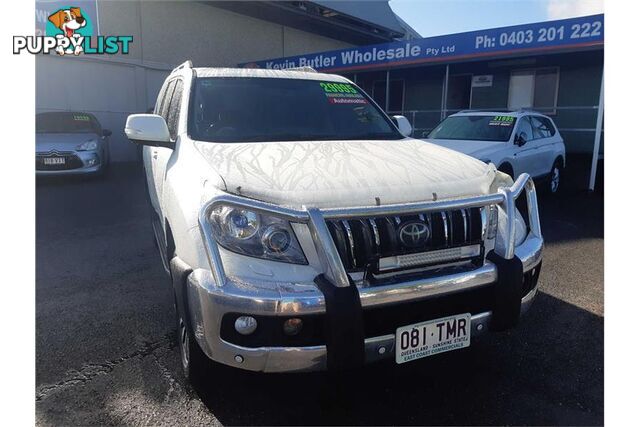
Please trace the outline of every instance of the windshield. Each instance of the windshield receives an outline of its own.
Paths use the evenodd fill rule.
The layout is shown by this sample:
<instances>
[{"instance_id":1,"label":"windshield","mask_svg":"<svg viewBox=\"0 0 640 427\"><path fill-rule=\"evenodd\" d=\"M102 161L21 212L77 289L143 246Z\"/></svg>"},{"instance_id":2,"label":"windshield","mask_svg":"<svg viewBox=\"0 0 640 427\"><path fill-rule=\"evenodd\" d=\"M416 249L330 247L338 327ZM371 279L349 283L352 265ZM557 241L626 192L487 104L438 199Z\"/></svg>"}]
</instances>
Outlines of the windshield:
<instances>
[{"instance_id":1,"label":"windshield","mask_svg":"<svg viewBox=\"0 0 640 427\"><path fill-rule=\"evenodd\" d=\"M262 78L197 78L190 114L190 134L192 138L205 141L230 142L315 140L396 139L403 138L387 117L353 84L292 79Z\"/></svg>"},{"instance_id":2,"label":"windshield","mask_svg":"<svg viewBox=\"0 0 640 427\"><path fill-rule=\"evenodd\" d=\"M481 115L463 115L461 116L451 116L447 118L442 122L429 134L428 138L433 139L464 140L491 141L509 141L515 122L515 117L511 116Z\"/></svg>"},{"instance_id":3,"label":"windshield","mask_svg":"<svg viewBox=\"0 0 640 427\"><path fill-rule=\"evenodd\" d=\"M41 113L36 115L36 133L99 133L99 126L94 116L86 113L60 112L51 112L47 113Z\"/></svg>"}]
</instances>

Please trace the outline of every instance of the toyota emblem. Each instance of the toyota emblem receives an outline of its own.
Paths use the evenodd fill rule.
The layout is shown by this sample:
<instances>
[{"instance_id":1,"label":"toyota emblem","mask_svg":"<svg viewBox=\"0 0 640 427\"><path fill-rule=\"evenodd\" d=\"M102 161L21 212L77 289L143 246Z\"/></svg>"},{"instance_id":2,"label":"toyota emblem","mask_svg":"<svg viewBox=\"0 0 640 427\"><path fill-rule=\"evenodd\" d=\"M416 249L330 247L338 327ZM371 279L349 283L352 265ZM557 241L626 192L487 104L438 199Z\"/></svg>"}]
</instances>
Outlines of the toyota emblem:
<instances>
[{"instance_id":1,"label":"toyota emblem","mask_svg":"<svg viewBox=\"0 0 640 427\"><path fill-rule=\"evenodd\" d=\"M413 248L417 247L424 246L429 237L429 229L425 223L416 221L407 223L401 226L399 230L399 237L400 241L404 246Z\"/></svg>"}]
</instances>

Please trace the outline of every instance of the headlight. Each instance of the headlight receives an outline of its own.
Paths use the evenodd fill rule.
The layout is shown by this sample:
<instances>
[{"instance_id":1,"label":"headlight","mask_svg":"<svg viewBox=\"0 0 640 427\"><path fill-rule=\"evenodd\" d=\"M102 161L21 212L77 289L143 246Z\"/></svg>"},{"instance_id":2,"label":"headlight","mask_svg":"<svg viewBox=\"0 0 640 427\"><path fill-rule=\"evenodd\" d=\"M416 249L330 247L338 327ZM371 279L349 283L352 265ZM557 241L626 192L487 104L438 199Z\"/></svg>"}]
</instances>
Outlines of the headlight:
<instances>
[{"instance_id":1,"label":"headlight","mask_svg":"<svg viewBox=\"0 0 640 427\"><path fill-rule=\"evenodd\" d=\"M507 217L502 207L497 206L498 215L497 238L495 242L495 249L500 253L504 253L505 249L504 245L506 241L505 237L507 236ZM515 209L515 247L519 246L525 240L527 233L527 226L523 218L518 209Z\"/></svg>"},{"instance_id":2,"label":"headlight","mask_svg":"<svg viewBox=\"0 0 640 427\"><path fill-rule=\"evenodd\" d=\"M98 142L95 140L89 140L79 145L76 149L80 151L89 151L96 150L98 146Z\"/></svg>"},{"instance_id":3,"label":"headlight","mask_svg":"<svg viewBox=\"0 0 640 427\"><path fill-rule=\"evenodd\" d=\"M299 264L307 264L306 258L288 222L279 218L255 212L248 209L228 206L219 206L214 208L208 216L213 232L213 238L223 247L233 252L250 256L278 261Z\"/></svg>"}]
</instances>

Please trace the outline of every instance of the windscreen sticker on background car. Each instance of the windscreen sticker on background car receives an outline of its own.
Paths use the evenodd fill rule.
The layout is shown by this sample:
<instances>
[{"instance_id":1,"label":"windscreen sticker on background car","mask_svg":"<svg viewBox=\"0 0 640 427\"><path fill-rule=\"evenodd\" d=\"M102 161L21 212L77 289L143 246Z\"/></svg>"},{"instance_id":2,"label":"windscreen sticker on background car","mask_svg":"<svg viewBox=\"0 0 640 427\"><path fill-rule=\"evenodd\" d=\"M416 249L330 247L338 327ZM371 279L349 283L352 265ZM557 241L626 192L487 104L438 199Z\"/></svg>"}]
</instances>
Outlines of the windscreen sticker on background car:
<instances>
[{"instance_id":1,"label":"windscreen sticker on background car","mask_svg":"<svg viewBox=\"0 0 640 427\"><path fill-rule=\"evenodd\" d=\"M514 123L515 117L511 116L495 116L492 120L488 122L489 127L490 126L512 126Z\"/></svg>"},{"instance_id":2,"label":"windscreen sticker on background car","mask_svg":"<svg viewBox=\"0 0 640 427\"><path fill-rule=\"evenodd\" d=\"M86 115L80 115L77 114L73 115L73 120L76 121L90 121L90 117Z\"/></svg>"},{"instance_id":3,"label":"windscreen sticker on background car","mask_svg":"<svg viewBox=\"0 0 640 427\"><path fill-rule=\"evenodd\" d=\"M357 91L351 84L339 83L319 82L320 85L328 99L330 104L367 104L368 102L364 96Z\"/></svg>"}]
</instances>

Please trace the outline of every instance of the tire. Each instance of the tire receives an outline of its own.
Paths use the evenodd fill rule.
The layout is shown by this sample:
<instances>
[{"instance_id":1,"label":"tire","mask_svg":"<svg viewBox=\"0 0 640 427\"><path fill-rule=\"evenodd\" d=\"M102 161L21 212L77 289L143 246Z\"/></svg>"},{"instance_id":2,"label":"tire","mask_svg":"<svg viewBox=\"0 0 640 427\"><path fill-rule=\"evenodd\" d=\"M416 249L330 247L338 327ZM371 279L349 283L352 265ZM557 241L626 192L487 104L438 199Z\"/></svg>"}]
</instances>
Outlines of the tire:
<instances>
[{"instance_id":1,"label":"tire","mask_svg":"<svg viewBox=\"0 0 640 427\"><path fill-rule=\"evenodd\" d=\"M103 164L100 170L100 174L103 176L107 175L109 171L110 165L110 161L107 159Z\"/></svg>"},{"instance_id":2,"label":"tire","mask_svg":"<svg viewBox=\"0 0 640 427\"><path fill-rule=\"evenodd\" d=\"M556 195L559 194L562 188L561 184L562 180L561 181L562 175L562 163L559 159L554 162L551 170L547 187L548 192L552 195Z\"/></svg>"},{"instance_id":3,"label":"tire","mask_svg":"<svg viewBox=\"0 0 640 427\"><path fill-rule=\"evenodd\" d=\"M99 169L93 174L94 178L99 179L105 179L108 172L109 164L109 162L103 151L101 158L102 161Z\"/></svg>"},{"instance_id":4,"label":"tire","mask_svg":"<svg viewBox=\"0 0 640 427\"><path fill-rule=\"evenodd\" d=\"M498 168L498 171L502 172L508 175L513 179L515 179L513 169L510 164L506 163L502 163Z\"/></svg>"},{"instance_id":5,"label":"tire","mask_svg":"<svg viewBox=\"0 0 640 427\"><path fill-rule=\"evenodd\" d=\"M177 337L181 365L183 373L187 380L192 384L197 384L199 380L206 376L210 363L209 359L204 353L197 342L187 322L181 316L177 307L177 303L174 298L174 306L176 315Z\"/></svg>"},{"instance_id":6,"label":"tire","mask_svg":"<svg viewBox=\"0 0 640 427\"><path fill-rule=\"evenodd\" d=\"M155 211L151 203L151 199L149 193L148 183L145 176L144 181L144 191L146 203L149 213L149 222L151 226L152 230L151 235L154 247L160 250L160 248L156 236L154 229L154 221L157 216Z\"/></svg>"},{"instance_id":7,"label":"tire","mask_svg":"<svg viewBox=\"0 0 640 427\"><path fill-rule=\"evenodd\" d=\"M104 165L100 167L100 169L93 174L93 178L97 180L102 180L106 179L107 169L106 165Z\"/></svg>"}]
</instances>

